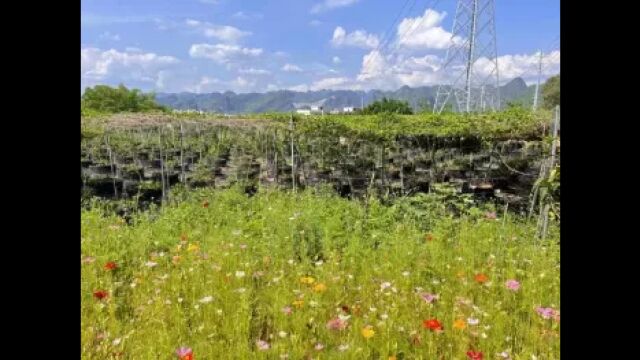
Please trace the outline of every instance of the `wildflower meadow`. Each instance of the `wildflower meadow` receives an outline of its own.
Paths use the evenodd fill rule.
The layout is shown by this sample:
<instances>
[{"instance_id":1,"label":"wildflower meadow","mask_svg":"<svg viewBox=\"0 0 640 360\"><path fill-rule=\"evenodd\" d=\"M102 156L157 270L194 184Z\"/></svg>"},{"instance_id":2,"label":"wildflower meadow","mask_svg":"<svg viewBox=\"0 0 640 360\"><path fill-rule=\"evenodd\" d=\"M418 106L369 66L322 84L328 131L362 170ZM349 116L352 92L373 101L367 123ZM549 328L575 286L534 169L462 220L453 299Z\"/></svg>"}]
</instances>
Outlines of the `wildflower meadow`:
<instances>
[{"instance_id":1,"label":"wildflower meadow","mask_svg":"<svg viewBox=\"0 0 640 360\"><path fill-rule=\"evenodd\" d=\"M536 221L502 211L489 212L477 209L456 216L436 212L419 216L399 206L386 204L374 197L359 201L348 200L328 192L310 189L298 193L262 188L253 197L236 188L224 190L208 189L192 191L182 200L135 215L129 222L97 205L82 211L81 233L81 338L83 359L546 359L559 359L560 304L559 299L559 229L553 223L545 239L536 237Z\"/></svg>"}]
</instances>

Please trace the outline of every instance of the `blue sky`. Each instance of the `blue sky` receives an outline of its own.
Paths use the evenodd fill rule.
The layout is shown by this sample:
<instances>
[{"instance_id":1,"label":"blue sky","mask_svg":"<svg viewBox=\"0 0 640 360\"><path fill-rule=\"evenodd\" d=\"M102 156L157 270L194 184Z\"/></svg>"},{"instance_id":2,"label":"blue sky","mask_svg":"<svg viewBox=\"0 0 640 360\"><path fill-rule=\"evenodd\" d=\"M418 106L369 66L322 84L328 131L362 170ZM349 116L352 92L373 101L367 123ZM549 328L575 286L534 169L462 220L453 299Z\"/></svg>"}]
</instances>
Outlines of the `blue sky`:
<instances>
[{"instance_id":1,"label":"blue sky","mask_svg":"<svg viewBox=\"0 0 640 360\"><path fill-rule=\"evenodd\" d=\"M120 83L147 91L166 92L190 91L203 93L215 91L258 92L282 89L306 90L331 89L395 89L403 85L415 86L428 85L447 81L447 74L439 70L444 60L456 9L456 0L140 0L81 0L81 87L103 84L116 85ZM556 73L559 65L560 0L495 0L495 11L499 70L503 81L520 75L528 82L535 82L539 48L543 51L543 78ZM399 15L399 20L394 27L390 27Z\"/></svg>"}]
</instances>

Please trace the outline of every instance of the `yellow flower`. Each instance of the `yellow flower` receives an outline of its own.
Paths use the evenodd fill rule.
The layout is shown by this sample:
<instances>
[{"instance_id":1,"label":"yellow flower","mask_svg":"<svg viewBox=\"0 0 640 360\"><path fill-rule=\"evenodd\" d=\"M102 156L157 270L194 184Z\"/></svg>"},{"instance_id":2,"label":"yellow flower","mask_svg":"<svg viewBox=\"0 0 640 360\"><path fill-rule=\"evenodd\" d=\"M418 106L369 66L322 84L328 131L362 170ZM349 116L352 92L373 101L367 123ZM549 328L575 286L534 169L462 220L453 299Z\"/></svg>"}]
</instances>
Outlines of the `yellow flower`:
<instances>
[{"instance_id":1,"label":"yellow flower","mask_svg":"<svg viewBox=\"0 0 640 360\"><path fill-rule=\"evenodd\" d=\"M327 290L327 286L326 285L322 283L319 283L315 285L313 289L316 292L321 293Z\"/></svg>"},{"instance_id":2,"label":"yellow flower","mask_svg":"<svg viewBox=\"0 0 640 360\"><path fill-rule=\"evenodd\" d=\"M187 251L191 252L195 252L199 251L200 247L196 244L190 243L187 249Z\"/></svg>"},{"instance_id":3,"label":"yellow flower","mask_svg":"<svg viewBox=\"0 0 640 360\"><path fill-rule=\"evenodd\" d=\"M388 360L397 360L396 356L390 356L389 355Z\"/></svg>"},{"instance_id":4,"label":"yellow flower","mask_svg":"<svg viewBox=\"0 0 640 360\"><path fill-rule=\"evenodd\" d=\"M307 276L300 278L300 280L301 283L309 285L314 283L315 281L314 277Z\"/></svg>"},{"instance_id":5,"label":"yellow flower","mask_svg":"<svg viewBox=\"0 0 640 360\"><path fill-rule=\"evenodd\" d=\"M456 329L461 329L461 330L466 328L466 324L464 320L458 319L454 321L453 327Z\"/></svg>"},{"instance_id":6,"label":"yellow flower","mask_svg":"<svg viewBox=\"0 0 640 360\"><path fill-rule=\"evenodd\" d=\"M375 331L373 330L371 326L366 326L361 330L362 336L368 339L374 336L375 335Z\"/></svg>"},{"instance_id":7,"label":"yellow flower","mask_svg":"<svg viewBox=\"0 0 640 360\"><path fill-rule=\"evenodd\" d=\"M297 300L293 301L292 305L296 307L297 308L302 308L304 304L304 300Z\"/></svg>"}]
</instances>

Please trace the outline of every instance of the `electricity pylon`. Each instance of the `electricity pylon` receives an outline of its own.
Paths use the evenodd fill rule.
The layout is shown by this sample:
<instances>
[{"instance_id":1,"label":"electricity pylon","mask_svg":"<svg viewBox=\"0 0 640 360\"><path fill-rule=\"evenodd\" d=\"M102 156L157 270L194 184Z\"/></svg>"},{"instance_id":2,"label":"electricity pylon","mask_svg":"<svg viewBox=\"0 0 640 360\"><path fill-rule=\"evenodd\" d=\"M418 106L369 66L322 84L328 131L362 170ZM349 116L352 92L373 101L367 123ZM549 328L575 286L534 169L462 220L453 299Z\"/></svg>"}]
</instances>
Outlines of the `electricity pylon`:
<instances>
[{"instance_id":1,"label":"electricity pylon","mask_svg":"<svg viewBox=\"0 0 640 360\"><path fill-rule=\"evenodd\" d=\"M465 112L482 111L488 107L494 110L500 108L499 78L495 24L495 13L494 0L458 0L456 14L453 25L451 43L447 51L444 64L439 70L449 84L441 84L438 88L434 105L434 113L442 112L446 104L452 103L454 111Z\"/></svg>"}]
</instances>

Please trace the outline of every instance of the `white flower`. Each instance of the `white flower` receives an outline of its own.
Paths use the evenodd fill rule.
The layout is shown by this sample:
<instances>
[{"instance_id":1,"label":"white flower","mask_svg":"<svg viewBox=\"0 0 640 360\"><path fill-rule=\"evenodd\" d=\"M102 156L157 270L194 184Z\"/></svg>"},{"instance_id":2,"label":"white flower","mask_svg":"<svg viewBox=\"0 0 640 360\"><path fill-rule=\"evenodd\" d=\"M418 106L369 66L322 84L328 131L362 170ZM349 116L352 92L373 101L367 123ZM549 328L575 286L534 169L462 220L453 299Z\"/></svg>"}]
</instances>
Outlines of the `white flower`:
<instances>
[{"instance_id":1,"label":"white flower","mask_svg":"<svg viewBox=\"0 0 640 360\"><path fill-rule=\"evenodd\" d=\"M288 334L285 332L284 331L280 331L278 334L280 338L285 338Z\"/></svg>"},{"instance_id":2,"label":"white flower","mask_svg":"<svg viewBox=\"0 0 640 360\"><path fill-rule=\"evenodd\" d=\"M222 309L217 309L216 312L216 314L220 315L224 314L223 313Z\"/></svg>"},{"instance_id":3,"label":"white flower","mask_svg":"<svg viewBox=\"0 0 640 360\"><path fill-rule=\"evenodd\" d=\"M483 332L481 335L482 338L485 339L488 337L486 333Z\"/></svg>"},{"instance_id":4,"label":"white flower","mask_svg":"<svg viewBox=\"0 0 640 360\"><path fill-rule=\"evenodd\" d=\"M178 303L181 303L183 300L184 299L180 297L177 299Z\"/></svg>"},{"instance_id":5,"label":"white flower","mask_svg":"<svg viewBox=\"0 0 640 360\"><path fill-rule=\"evenodd\" d=\"M116 346L120 344L121 342L121 338L117 338L115 339L114 339L112 343L114 347L115 346Z\"/></svg>"},{"instance_id":6,"label":"white flower","mask_svg":"<svg viewBox=\"0 0 640 360\"><path fill-rule=\"evenodd\" d=\"M236 277L239 278L245 277L245 272L243 271L236 271L235 274Z\"/></svg>"},{"instance_id":7,"label":"white flower","mask_svg":"<svg viewBox=\"0 0 640 360\"><path fill-rule=\"evenodd\" d=\"M343 344L338 347L338 348L339 351L343 352L349 349L349 345L347 344Z\"/></svg>"},{"instance_id":8,"label":"white flower","mask_svg":"<svg viewBox=\"0 0 640 360\"><path fill-rule=\"evenodd\" d=\"M146 266L150 268L152 268L158 265L157 263L152 261L149 261L145 263L145 267Z\"/></svg>"},{"instance_id":9,"label":"white flower","mask_svg":"<svg viewBox=\"0 0 640 360\"><path fill-rule=\"evenodd\" d=\"M203 298L199 300L199 302L205 304L210 302L214 299L213 298L212 296L207 296L203 297Z\"/></svg>"},{"instance_id":10,"label":"white flower","mask_svg":"<svg viewBox=\"0 0 640 360\"><path fill-rule=\"evenodd\" d=\"M235 292L239 293L243 293L247 290L244 288L239 288L235 290Z\"/></svg>"},{"instance_id":11,"label":"white flower","mask_svg":"<svg viewBox=\"0 0 640 360\"><path fill-rule=\"evenodd\" d=\"M339 316L338 314L339 319L343 321L347 321L351 316L352 315L344 315L340 314Z\"/></svg>"},{"instance_id":12,"label":"white flower","mask_svg":"<svg viewBox=\"0 0 640 360\"><path fill-rule=\"evenodd\" d=\"M479 324L479 320L475 318L468 318L467 321L469 325L475 325Z\"/></svg>"},{"instance_id":13,"label":"white flower","mask_svg":"<svg viewBox=\"0 0 640 360\"><path fill-rule=\"evenodd\" d=\"M401 274L406 277L410 276L410 272L409 271L405 271Z\"/></svg>"},{"instance_id":14,"label":"white flower","mask_svg":"<svg viewBox=\"0 0 640 360\"><path fill-rule=\"evenodd\" d=\"M388 319L388 314L384 313L386 314L383 314L380 316L382 320L384 320Z\"/></svg>"},{"instance_id":15,"label":"white flower","mask_svg":"<svg viewBox=\"0 0 640 360\"><path fill-rule=\"evenodd\" d=\"M381 290L383 291L388 288L392 286L390 282L383 282L381 285Z\"/></svg>"}]
</instances>

